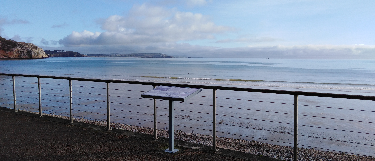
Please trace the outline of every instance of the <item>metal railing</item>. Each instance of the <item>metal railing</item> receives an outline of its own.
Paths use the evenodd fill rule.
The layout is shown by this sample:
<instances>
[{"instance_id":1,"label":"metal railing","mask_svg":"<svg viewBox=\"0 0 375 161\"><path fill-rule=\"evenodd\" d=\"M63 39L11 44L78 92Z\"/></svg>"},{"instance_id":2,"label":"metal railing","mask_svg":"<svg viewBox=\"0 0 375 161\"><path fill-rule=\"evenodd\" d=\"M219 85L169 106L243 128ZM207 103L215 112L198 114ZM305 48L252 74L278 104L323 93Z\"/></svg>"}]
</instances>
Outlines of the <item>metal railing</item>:
<instances>
[{"instance_id":1,"label":"metal railing","mask_svg":"<svg viewBox=\"0 0 375 161\"><path fill-rule=\"evenodd\" d=\"M281 94L285 94L294 96L294 135L294 144L293 155L294 160L297 160L298 138L298 96L311 96L320 97L343 98L349 99L368 100L375 101L375 96L351 95L344 94L322 93L313 92L293 91L280 90L264 89L244 88L232 87L214 86L202 85L197 85L174 83L159 83L155 82L135 81L124 80L106 79L94 79L82 78L66 77L52 76L34 75L16 74L12 74L0 73L0 75L7 76L11 76L13 81L13 89L14 109L17 113L16 84L16 77L33 77L38 78L39 104L39 113L41 117L43 115L42 110L41 99L42 101L40 78L49 78L56 79L69 80L69 87L70 95L69 93L70 103L70 114L69 118L71 123L73 123L72 110L73 101L72 88L72 80L79 81L104 82L107 86L107 126L107 130L111 130L110 121L110 106L109 83L118 83L135 84L157 86L171 86L180 87L197 88L208 89L213 91L212 96L213 100L213 131L212 129L213 135L213 150L217 151L216 150L216 90L227 90L238 91L255 92L266 93ZM157 126L156 121L157 117L156 113L155 98L154 101L154 136L157 140Z\"/></svg>"}]
</instances>

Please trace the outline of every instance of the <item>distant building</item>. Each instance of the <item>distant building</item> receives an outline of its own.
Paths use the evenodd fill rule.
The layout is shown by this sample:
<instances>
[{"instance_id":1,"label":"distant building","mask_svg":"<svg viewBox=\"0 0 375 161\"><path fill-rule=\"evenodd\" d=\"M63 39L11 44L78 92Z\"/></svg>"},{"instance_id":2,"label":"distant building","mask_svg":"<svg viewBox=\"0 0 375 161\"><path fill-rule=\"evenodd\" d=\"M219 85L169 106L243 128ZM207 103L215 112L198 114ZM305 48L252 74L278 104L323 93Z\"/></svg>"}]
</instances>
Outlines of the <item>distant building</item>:
<instances>
[{"instance_id":1,"label":"distant building","mask_svg":"<svg viewBox=\"0 0 375 161\"><path fill-rule=\"evenodd\" d=\"M84 57L84 55L80 54L81 53L71 51L57 50L52 51L48 50L44 50L45 53L50 57Z\"/></svg>"}]
</instances>

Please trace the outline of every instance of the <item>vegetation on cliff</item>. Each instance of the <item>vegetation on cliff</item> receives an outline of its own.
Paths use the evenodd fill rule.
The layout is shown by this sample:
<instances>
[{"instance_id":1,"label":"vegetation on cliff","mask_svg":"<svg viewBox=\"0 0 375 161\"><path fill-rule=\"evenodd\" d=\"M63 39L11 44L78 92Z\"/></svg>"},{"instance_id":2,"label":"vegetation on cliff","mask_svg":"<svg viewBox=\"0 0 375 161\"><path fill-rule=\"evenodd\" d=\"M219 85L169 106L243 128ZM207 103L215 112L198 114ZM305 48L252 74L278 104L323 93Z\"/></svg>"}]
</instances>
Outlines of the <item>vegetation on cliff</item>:
<instances>
[{"instance_id":1,"label":"vegetation on cliff","mask_svg":"<svg viewBox=\"0 0 375 161\"><path fill-rule=\"evenodd\" d=\"M19 42L12 40L7 40L4 38L0 36L0 59L29 59L42 58L46 58L48 57L45 53L43 49L38 47L31 43Z\"/></svg>"}]
</instances>

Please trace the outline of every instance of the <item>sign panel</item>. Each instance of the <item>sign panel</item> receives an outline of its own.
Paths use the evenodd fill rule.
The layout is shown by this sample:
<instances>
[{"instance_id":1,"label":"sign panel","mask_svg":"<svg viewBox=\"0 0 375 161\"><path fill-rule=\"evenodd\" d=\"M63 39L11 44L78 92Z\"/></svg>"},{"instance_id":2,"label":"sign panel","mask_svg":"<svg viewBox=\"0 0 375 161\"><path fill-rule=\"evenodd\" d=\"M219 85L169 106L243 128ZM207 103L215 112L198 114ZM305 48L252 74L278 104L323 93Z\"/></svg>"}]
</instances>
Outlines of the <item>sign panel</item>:
<instances>
[{"instance_id":1,"label":"sign panel","mask_svg":"<svg viewBox=\"0 0 375 161\"><path fill-rule=\"evenodd\" d=\"M144 98L149 98L160 99L178 101L183 101L197 94L202 91L202 89L190 88L175 87L161 86L157 86L157 87L141 95Z\"/></svg>"}]
</instances>

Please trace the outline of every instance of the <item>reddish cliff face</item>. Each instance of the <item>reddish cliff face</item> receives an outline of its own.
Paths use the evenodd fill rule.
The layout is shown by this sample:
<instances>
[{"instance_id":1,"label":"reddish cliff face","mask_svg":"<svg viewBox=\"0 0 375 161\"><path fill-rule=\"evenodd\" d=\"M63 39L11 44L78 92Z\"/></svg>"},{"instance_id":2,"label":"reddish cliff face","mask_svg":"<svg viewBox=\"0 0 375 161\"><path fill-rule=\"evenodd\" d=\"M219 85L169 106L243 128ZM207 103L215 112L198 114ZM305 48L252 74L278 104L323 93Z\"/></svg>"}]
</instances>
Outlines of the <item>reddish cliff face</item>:
<instances>
[{"instance_id":1,"label":"reddish cliff face","mask_svg":"<svg viewBox=\"0 0 375 161\"><path fill-rule=\"evenodd\" d=\"M31 43L18 42L11 40L7 40L4 38L0 37L0 59L31 59L46 58L48 57L45 53L43 49L38 47Z\"/></svg>"}]
</instances>

